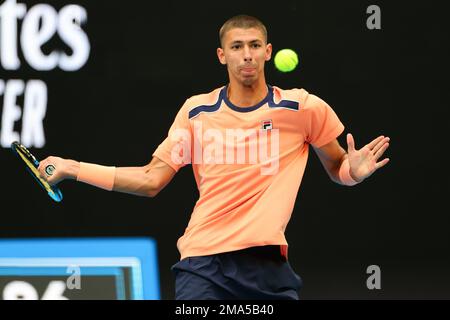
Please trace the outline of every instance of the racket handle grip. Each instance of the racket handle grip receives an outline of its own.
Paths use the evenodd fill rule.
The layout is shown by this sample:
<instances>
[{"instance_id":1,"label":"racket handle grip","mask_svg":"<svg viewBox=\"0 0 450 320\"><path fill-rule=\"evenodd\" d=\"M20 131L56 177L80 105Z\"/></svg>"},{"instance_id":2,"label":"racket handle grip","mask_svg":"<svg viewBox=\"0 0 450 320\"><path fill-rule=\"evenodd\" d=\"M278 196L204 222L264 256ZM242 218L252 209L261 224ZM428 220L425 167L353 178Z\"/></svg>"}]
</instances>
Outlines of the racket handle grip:
<instances>
[{"instance_id":1,"label":"racket handle grip","mask_svg":"<svg viewBox=\"0 0 450 320\"><path fill-rule=\"evenodd\" d=\"M82 182L110 191L114 188L115 172L116 168L113 166L104 166L90 163L80 162L80 168L76 180Z\"/></svg>"}]
</instances>

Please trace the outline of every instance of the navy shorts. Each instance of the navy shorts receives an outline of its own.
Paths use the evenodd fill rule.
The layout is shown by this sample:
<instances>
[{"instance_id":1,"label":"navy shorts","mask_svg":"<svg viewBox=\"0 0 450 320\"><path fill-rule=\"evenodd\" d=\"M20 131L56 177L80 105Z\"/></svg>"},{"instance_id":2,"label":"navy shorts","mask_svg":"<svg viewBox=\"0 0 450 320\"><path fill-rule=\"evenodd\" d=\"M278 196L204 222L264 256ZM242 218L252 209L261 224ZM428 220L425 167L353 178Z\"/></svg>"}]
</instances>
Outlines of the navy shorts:
<instances>
[{"instance_id":1,"label":"navy shorts","mask_svg":"<svg viewBox=\"0 0 450 320\"><path fill-rule=\"evenodd\" d=\"M288 261L281 255L279 246L264 246L248 248L241 250L205 256L186 258L173 265L171 269L175 276L175 300L232 300L236 299L261 300L269 299L278 300L286 299L299 300L298 292L302 285L302 280L292 269Z\"/></svg>"}]
</instances>

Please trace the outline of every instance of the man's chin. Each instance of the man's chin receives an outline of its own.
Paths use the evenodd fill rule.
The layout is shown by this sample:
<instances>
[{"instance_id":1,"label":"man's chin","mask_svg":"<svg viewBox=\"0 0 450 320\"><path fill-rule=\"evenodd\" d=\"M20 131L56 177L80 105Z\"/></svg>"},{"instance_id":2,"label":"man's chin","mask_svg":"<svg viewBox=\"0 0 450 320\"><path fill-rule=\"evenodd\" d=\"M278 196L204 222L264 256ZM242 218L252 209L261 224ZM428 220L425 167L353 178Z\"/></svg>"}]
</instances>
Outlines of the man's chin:
<instances>
[{"instance_id":1,"label":"man's chin","mask_svg":"<svg viewBox=\"0 0 450 320\"><path fill-rule=\"evenodd\" d=\"M256 84L256 77L246 77L248 78L243 78L242 80L242 84L245 86L252 86L255 82Z\"/></svg>"}]
</instances>

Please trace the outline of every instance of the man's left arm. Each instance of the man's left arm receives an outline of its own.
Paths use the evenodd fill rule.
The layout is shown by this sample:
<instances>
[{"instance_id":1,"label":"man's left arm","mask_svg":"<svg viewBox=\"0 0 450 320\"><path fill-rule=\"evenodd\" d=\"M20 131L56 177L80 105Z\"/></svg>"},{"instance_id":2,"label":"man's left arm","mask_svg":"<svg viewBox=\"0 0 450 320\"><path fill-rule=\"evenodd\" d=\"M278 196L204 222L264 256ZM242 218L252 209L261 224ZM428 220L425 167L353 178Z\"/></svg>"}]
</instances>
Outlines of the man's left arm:
<instances>
[{"instance_id":1,"label":"man's left arm","mask_svg":"<svg viewBox=\"0 0 450 320\"><path fill-rule=\"evenodd\" d=\"M379 160L389 146L390 137L381 136L378 137L360 149L356 151L354 140L352 134L347 134L347 142L348 148L347 152L340 145L336 139L318 148L314 148L322 164L326 170L330 178L335 182L344 185L353 185L361 182L389 162L389 157L379 161Z\"/></svg>"}]
</instances>

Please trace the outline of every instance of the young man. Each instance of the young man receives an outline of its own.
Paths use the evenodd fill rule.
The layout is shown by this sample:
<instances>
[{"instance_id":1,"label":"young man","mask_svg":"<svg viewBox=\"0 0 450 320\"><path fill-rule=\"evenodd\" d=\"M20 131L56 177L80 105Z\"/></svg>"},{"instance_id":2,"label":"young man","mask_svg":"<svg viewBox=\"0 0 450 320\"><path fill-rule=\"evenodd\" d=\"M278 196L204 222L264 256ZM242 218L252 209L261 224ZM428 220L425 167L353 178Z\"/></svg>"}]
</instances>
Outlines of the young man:
<instances>
[{"instance_id":1,"label":"young man","mask_svg":"<svg viewBox=\"0 0 450 320\"><path fill-rule=\"evenodd\" d=\"M379 136L360 150L356 150L352 134L347 135L348 152L344 150L336 139L345 128L330 106L319 98L303 89L284 90L266 84L264 65L271 58L272 46L267 40L266 28L257 18L241 15L229 19L220 30L221 47L217 49L218 60L228 68L229 84L211 92L189 98L179 111L166 139L158 146L150 163L143 167L115 168L52 157L43 160L38 170L52 185L64 179L75 179L104 189L152 197L156 196L171 180L177 171L186 164L191 163L200 195L184 234L178 241L178 248L181 255L180 261L171 267L176 277L176 299L298 299L298 291L301 286L301 279L291 268L287 259L287 243L284 233L290 218L308 157L309 145L313 146L331 179L341 185L352 185L361 182L387 163L389 159L378 161L388 147L389 137ZM57 167L52 176L47 174L45 168L50 165Z\"/></svg>"}]
</instances>

